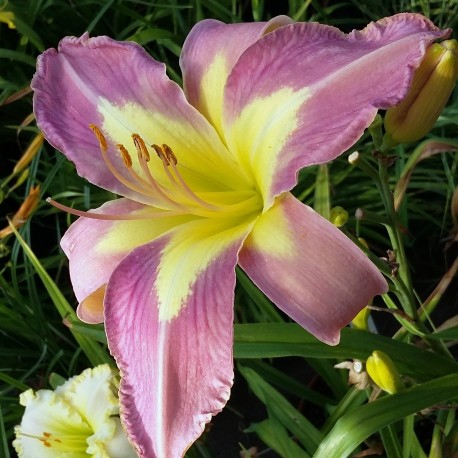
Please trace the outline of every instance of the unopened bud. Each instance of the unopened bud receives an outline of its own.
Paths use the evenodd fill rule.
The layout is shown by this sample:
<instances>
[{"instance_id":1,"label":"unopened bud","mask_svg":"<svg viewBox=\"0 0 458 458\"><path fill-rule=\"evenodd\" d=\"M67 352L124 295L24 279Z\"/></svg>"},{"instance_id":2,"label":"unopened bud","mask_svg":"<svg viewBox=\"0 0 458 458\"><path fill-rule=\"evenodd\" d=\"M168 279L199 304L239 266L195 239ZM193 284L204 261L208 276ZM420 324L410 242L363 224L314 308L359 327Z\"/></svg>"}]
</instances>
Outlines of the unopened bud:
<instances>
[{"instance_id":1,"label":"unopened bud","mask_svg":"<svg viewBox=\"0 0 458 458\"><path fill-rule=\"evenodd\" d=\"M396 368L393 362L388 355L380 351L374 351L370 357L366 360L366 370L369 375L375 384L384 391L393 394L403 389L404 385Z\"/></svg>"},{"instance_id":2,"label":"unopened bud","mask_svg":"<svg viewBox=\"0 0 458 458\"><path fill-rule=\"evenodd\" d=\"M331 208L329 219L331 223L337 227L341 227L347 223L348 219L348 212L343 208L339 206L338 206Z\"/></svg>"},{"instance_id":3,"label":"unopened bud","mask_svg":"<svg viewBox=\"0 0 458 458\"><path fill-rule=\"evenodd\" d=\"M351 165L355 165L358 161L360 157L360 153L357 151L355 151L348 156L348 161Z\"/></svg>"},{"instance_id":4,"label":"unopened bud","mask_svg":"<svg viewBox=\"0 0 458 458\"><path fill-rule=\"evenodd\" d=\"M39 185L31 188L30 192L18 210L11 219L11 223L15 228L19 228L24 225L27 220L33 212L37 206L39 202L40 196L39 197L40 191ZM4 229L0 230L0 239L5 237L13 232L11 226L7 225Z\"/></svg>"},{"instance_id":5,"label":"unopened bud","mask_svg":"<svg viewBox=\"0 0 458 458\"><path fill-rule=\"evenodd\" d=\"M40 131L33 139L22 156L16 164L13 170L14 173L18 173L28 166L39 150L43 144L44 140L43 134Z\"/></svg>"},{"instance_id":6,"label":"unopened bud","mask_svg":"<svg viewBox=\"0 0 458 458\"><path fill-rule=\"evenodd\" d=\"M351 322L351 323L355 328L363 330L368 330L368 321L370 314L370 310L368 307L364 307L356 316Z\"/></svg>"},{"instance_id":7,"label":"unopened bud","mask_svg":"<svg viewBox=\"0 0 458 458\"><path fill-rule=\"evenodd\" d=\"M454 40L447 40L441 43L435 43L429 46L423 60L414 75L412 85L407 95L400 104L387 110L385 120L386 137L383 142L393 145L397 143L417 141L430 131L439 116L451 94L458 78L458 42Z\"/></svg>"},{"instance_id":8,"label":"unopened bud","mask_svg":"<svg viewBox=\"0 0 458 458\"><path fill-rule=\"evenodd\" d=\"M16 28L15 23L15 16L13 12L9 11L1 11L0 14L0 22L7 24L10 29L14 29Z\"/></svg>"}]
</instances>

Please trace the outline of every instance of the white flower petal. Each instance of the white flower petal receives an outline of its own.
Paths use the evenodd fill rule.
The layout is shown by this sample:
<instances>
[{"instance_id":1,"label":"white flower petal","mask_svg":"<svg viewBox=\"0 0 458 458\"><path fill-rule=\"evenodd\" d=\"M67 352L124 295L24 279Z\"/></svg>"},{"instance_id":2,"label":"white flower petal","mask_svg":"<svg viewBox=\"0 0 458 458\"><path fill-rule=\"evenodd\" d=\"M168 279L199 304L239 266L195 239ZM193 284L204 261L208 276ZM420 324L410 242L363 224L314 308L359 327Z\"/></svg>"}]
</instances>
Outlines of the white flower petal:
<instances>
[{"instance_id":1,"label":"white flower petal","mask_svg":"<svg viewBox=\"0 0 458 458\"><path fill-rule=\"evenodd\" d=\"M116 428L114 436L106 445L107 452L110 458L137 458L137 454L134 450L133 446L128 442L126 434L122 427L120 419L114 416L112 419L114 421Z\"/></svg>"},{"instance_id":2,"label":"white flower petal","mask_svg":"<svg viewBox=\"0 0 458 458\"><path fill-rule=\"evenodd\" d=\"M114 424L108 427L104 423L109 417L118 413L119 409L119 403L115 394L114 375L110 367L106 364L84 370L80 375L73 377L56 389L56 393L61 396L74 407L89 424L93 430L98 432L103 425L104 432L100 431L98 435L102 440L112 438L115 428Z\"/></svg>"},{"instance_id":3,"label":"white flower petal","mask_svg":"<svg viewBox=\"0 0 458 458\"><path fill-rule=\"evenodd\" d=\"M83 458L91 455L95 458L133 458L137 456L127 439L118 417L113 416L119 413L119 403L115 393L119 382L114 373L108 365L102 365L92 369L87 369L77 376L71 378L55 390L40 390L35 393L31 389L20 395L20 403L26 407L21 424L15 428L16 437L13 444L20 458Z\"/></svg>"},{"instance_id":4,"label":"white flower petal","mask_svg":"<svg viewBox=\"0 0 458 458\"><path fill-rule=\"evenodd\" d=\"M20 394L20 403L26 407L21 424L15 428L16 436L13 445L20 458L45 458L66 457L68 452L74 458L87 457L86 451L87 445L86 438L92 434L92 429L72 406L54 392L49 390L40 390L34 393L32 389Z\"/></svg>"}]
</instances>

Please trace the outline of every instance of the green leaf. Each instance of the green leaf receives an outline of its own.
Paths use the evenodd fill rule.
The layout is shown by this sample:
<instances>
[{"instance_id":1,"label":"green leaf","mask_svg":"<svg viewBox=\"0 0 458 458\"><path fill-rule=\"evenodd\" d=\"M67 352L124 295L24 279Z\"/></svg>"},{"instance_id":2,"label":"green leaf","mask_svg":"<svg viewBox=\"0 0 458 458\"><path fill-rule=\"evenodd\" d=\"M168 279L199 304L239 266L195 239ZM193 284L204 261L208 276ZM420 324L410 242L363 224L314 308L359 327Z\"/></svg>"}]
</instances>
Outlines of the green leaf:
<instances>
[{"instance_id":1,"label":"green leaf","mask_svg":"<svg viewBox=\"0 0 458 458\"><path fill-rule=\"evenodd\" d=\"M35 47L38 51L43 52L45 49L44 45L41 39L33 29L33 28L29 26L26 22L16 15L15 18L15 24L17 29L19 33L28 39Z\"/></svg>"},{"instance_id":2,"label":"green leaf","mask_svg":"<svg viewBox=\"0 0 458 458\"><path fill-rule=\"evenodd\" d=\"M104 344L107 344L107 339L103 324L91 324L85 323L81 321L77 318L67 318L67 324L71 330L75 332L88 337L91 339Z\"/></svg>"},{"instance_id":3,"label":"green leaf","mask_svg":"<svg viewBox=\"0 0 458 458\"><path fill-rule=\"evenodd\" d=\"M36 59L24 53L3 48L0 48L0 59L6 59L25 63L35 68L36 64ZM2 66L4 65L3 63Z\"/></svg>"},{"instance_id":4,"label":"green leaf","mask_svg":"<svg viewBox=\"0 0 458 458\"><path fill-rule=\"evenodd\" d=\"M332 409L330 415L321 429L322 434L328 434L329 432L338 420L340 418L347 413L352 411L363 404L367 401L367 394L365 390L360 390L354 387L349 388L336 407Z\"/></svg>"},{"instance_id":5,"label":"green leaf","mask_svg":"<svg viewBox=\"0 0 458 458\"><path fill-rule=\"evenodd\" d=\"M458 326L456 326L433 333L430 337L442 340L458 340Z\"/></svg>"},{"instance_id":6,"label":"green leaf","mask_svg":"<svg viewBox=\"0 0 458 458\"><path fill-rule=\"evenodd\" d=\"M14 387L20 391L26 391L30 387L18 380L10 376L4 372L0 372L0 380L12 387Z\"/></svg>"},{"instance_id":7,"label":"green leaf","mask_svg":"<svg viewBox=\"0 0 458 458\"><path fill-rule=\"evenodd\" d=\"M402 450L397 433L393 425L386 426L388 427L380 429L380 434L382 441L385 453L388 458L398 458L402 456Z\"/></svg>"},{"instance_id":8,"label":"green leaf","mask_svg":"<svg viewBox=\"0 0 458 458\"><path fill-rule=\"evenodd\" d=\"M272 366L262 361L256 360L244 360L243 365L253 369L267 382L282 389L282 391L292 394L297 397L321 407L335 404L335 400L316 391L308 387L303 383L296 380L290 376Z\"/></svg>"},{"instance_id":9,"label":"green leaf","mask_svg":"<svg viewBox=\"0 0 458 458\"><path fill-rule=\"evenodd\" d=\"M73 309L64 297L57 286L53 281L33 252L14 227L12 224L11 226L16 237L36 272L42 281L51 299L63 319L72 319L76 320L76 315ZM75 339L92 364L95 366L104 363L113 364L112 360L105 350L95 341L70 329Z\"/></svg>"},{"instance_id":10,"label":"green leaf","mask_svg":"<svg viewBox=\"0 0 458 458\"><path fill-rule=\"evenodd\" d=\"M295 323L264 323L262 324L235 324L235 339L234 354L235 358L267 358L287 356L304 356L310 358L332 358L365 360L375 350L380 350L388 354L402 375L422 381L452 373L458 372L458 364L452 360L418 347L383 336L351 328L342 328L340 345L330 346L321 342Z\"/></svg>"},{"instance_id":11,"label":"green leaf","mask_svg":"<svg viewBox=\"0 0 458 458\"><path fill-rule=\"evenodd\" d=\"M349 456L357 446L371 435L385 427L407 416L432 406L458 397L458 372L418 385L395 394L385 396L358 408L339 419L334 427L320 445L313 458L343 458Z\"/></svg>"},{"instance_id":12,"label":"green leaf","mask_svg":"<svg viewBox=\"0 0 458 458\"><path fill-rule=\"evenodd\" d=\"M0 403L0 441L2 453L1 457L2 456L5 458L10 458L8 443L9 443L6 433L2 409Z\"/></svg>"},{"instance_id":13,"label":"green leaf","mask_svg":"<svg viewBox=\"0 0 458 458\"><path fill-rule=\"evenodd\" d=\"M319 430L295 408L276 390L252 369L240 365L239 370L247 381L251 389L258 398L266 405L271 419L276 419L299 440L308 453L313 453L321 441L322 436Z\"/></svg>"},{"instance_id":14,"label":"green leaf","mask_svg":"<svg viewBox=\"0 0 458 458\"><path fill-rule=\"evenodd\" d=\"M261 422L252 424L245 432L255 432L259 437L265 443L282 457L287 458L309 458L310 456L289 437L286 429L278 422L272 419L268 419Z\"/></svg>"}]
</instances>

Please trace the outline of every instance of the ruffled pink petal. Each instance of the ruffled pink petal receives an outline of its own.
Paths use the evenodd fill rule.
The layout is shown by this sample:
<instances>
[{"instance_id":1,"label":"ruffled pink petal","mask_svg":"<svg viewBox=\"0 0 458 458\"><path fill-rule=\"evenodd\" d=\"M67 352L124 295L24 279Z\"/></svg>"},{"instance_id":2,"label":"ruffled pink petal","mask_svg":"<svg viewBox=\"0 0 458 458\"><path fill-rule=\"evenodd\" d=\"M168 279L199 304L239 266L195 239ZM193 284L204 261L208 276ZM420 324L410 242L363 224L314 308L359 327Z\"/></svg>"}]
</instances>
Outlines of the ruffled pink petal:
<instances>
[{"instance_id":1,"label":"ruffled pink petal","mask_svg":"<svg viewBox=\"0 0 458 458\"><path fill-rule=\"evenodd\" d=\"M333 345L339 343L340 329L349 323L363 307L367 305L372 297L387 292L387 284L380 272L358 248L334 226L310 208L297 200L290 194L286 193L278 198L272 208L260 217L241 251L239 263L257 286L281 309L293 319L323 342Z\"/></svg>"},{"instance_id":2,"label":"ruffled pink petal","mask_svg":"<svg viewBox=\"0 0 458 458\"><path fill-rule=\"evenodd\" d=\"M200 436L211 417L223 408L229 396L233 377L232 347L233 331L233 306L237 253L248 228L230 230L230 236L219 228L213 230L208 221L192 222L186 230L173 231L151 243L139 248L121 262L110 278L105 299L105 325L110 349L122 374L120 389L121 417L132 443L136 445L141 457L150 458L181 457L192 443Z\"/></svg>"},{"instance_id":3,"label":"ruffled pink petal","mask_svg":"<svg viewBox=\"0 0 458 458\"><path fill-rule=\"evenodd\" d=\"M408 90L414 69L419 65L427 45L438 38L447 36L450 32L438 30L428 19L416 14L400 14L368 25L364 30L345 34L335 28L315 23L299 23L279 28L258 40L241 55L230 74L225 91L224 129L229 148L238 153L241 161L254 170L256 178L268 205L273 202L273 197L293 187L296 182L298 170L305 166L332 160L356 142L373 119L378 108L386 108L399 102ZM266 171L266 163L270 163L270 171ZM270 181L265 175L271 175Z\"/></svg>"},{"instance_id":4,"label":"ruffled pink petal","mask_svg":"<svg viewBox=\"0 0 458 458\"><path fill-rule=\"evenodd\" d=\"M151 58L142 47L132 42L118 42L106 37L89 38L87 33L80 38L68 37L61 41L57 50L49 49L38 58L37 69L31 85L34 91L34 110L38 125L48 141L75 163L79 174L99 186L137 201L155 205L154 200L130 186L123 184L109 169L103 159L98 141L88 125L94 124L101 130L108 143L108 155L119 175L132 180L116 145L121 144L130 151L135 167L137 154L131 137L133 133L139 134L148 145L164 143L171 147L185 171L194 171L199 175L210 176L222 167L229 171L235 168L214 129L202 115L188 103L181 88L167 77L164 65ZM162 163L157 159L151 167L162 171ZM228 179L230 183L239 173L234 172Z\"/></svg>"},{"instance_id":5,"label":"ruffled pink petal","mask_svg":"<svg viewBox=\"0 0 458 458\"><path fill-rule=\"evenodd\" d=\"M71 225L61 240L61 246L69 260L70 277L77 300L82 302L108 282L111 274L120 261L135 248L149 242L177 225L192 219L188 216L180 216L156 218L154 217L159 211L127 199L120 199L108 202L93 211L98 214L113 215L137 216L142 219L134 220L119 220L111 221L81 217ZM80 310L81 318L90 322L97 321L101 314L91 306L96 304L90 301L87 311ZM147 214L151 214L151 219L143 219Z\"/></svg>"},{"instance_id":6,"label":"ruffled pink petal","mask_svg":"<svg viewBox=\"0 0 458 458\"><path fill-rule=\"evenodd\" d=\"M264 34L272 31L279 27L293 22L288 16L278 16L267 22L244 23L234 24L225 24L219 21L210 19L204 20L195 25L185 40L180 58L180 64L183 75L184 88L188 101L207 117L207 118L219 131L221 126L221 113L223 90L229 73L243 52Z\"/></svg>"}]
</instances>

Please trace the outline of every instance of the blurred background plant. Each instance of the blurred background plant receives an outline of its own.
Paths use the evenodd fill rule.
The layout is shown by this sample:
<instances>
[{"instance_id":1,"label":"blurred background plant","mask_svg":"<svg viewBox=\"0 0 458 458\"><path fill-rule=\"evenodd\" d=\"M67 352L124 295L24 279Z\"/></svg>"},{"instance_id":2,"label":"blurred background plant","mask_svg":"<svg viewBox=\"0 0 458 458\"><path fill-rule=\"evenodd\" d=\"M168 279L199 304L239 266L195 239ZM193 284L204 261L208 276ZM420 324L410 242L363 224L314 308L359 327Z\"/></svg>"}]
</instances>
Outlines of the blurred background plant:
<instances>
[{"instance_id":1,"label":"blurred background plant","mask_svg":"<svg viewBox=\"0 0 458 458\"><path fill-rule=\"evenodd\" d=\"M348 219L338 210L342 230L369 248L383 269L396 271L399 259L392 254L394 233L404 252L401 280L408 277L407 294L415 311L413 321L399 299L399 285L392 285L393 292L366 310L357 327L345 329L339 347L327 347L290 322L239 271L236 303L235 356L238 370L231 400L223 413L217 416L187 455L191 457L331 457L381 455L392 457L446 457L458 454L458 430L454 411L458 397L458 367L453 357L458 336L456 277L458 225L457 156L458 97L455 91L431 132L419 143L401 144L381 157L373 156L374 143L368 132L349 153L359 152L352 166L345 155L327 166L309 167L301 174L294 194L326 217L334 217L337 205L349 213ZM78 177L72 164L46 143L34 123L29 85L38 54L67 35L80 35L84 32L139 42L155 58L167 64L169 77L181 83L178 58L183 40L195 22L208 17L230 22L265 20L278 14L287 14L296 20L317 21L337 26L346 31L400 11L419 12L431 18L440 27L458 28L458 4L456 0L329 1L321 0L164 0L159 2L136 0L50 0L4 1L0 5L0 331L0 457L15 456L11 448L14 427L24 414L18 398L21 391L48 387L48 378L55 372L66 378L97 364L110 361L102 328L82 325L74 316L75 301L69 281L66 261L58 242L73 218L43 202L48 195L78 210L97 207L111 196ZM365 373L364 362L375 350L387 353L405 388L393 394L383 394ZM388 196L379 193L381 189L394 191L395 201L390 213L386 207ZM375 140L381 128L381 122L371 130ZM385 171L385 184L380 175L380 162ZM7 216L19 233L8 225ZM347 370L333 368L338 363Z\"/></svg>"}]
</instances>

